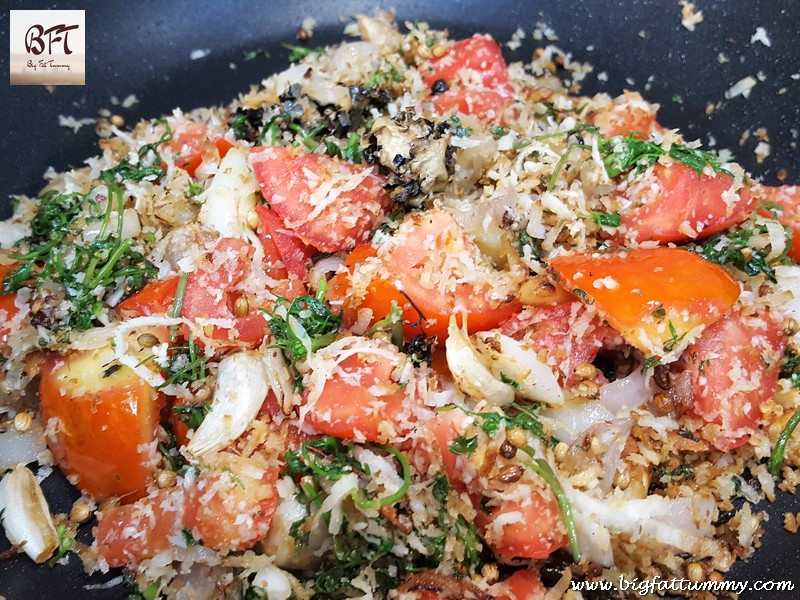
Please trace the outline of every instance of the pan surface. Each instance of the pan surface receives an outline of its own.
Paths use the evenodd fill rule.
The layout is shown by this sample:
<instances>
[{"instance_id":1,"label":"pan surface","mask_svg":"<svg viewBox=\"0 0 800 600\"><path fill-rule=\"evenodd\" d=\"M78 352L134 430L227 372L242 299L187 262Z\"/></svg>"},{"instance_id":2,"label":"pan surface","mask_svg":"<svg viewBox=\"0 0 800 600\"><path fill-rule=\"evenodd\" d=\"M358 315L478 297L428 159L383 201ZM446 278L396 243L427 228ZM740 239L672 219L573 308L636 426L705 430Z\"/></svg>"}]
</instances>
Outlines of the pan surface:
<instances>
[{"instance_id":1,"label":"pan surface","mask_svg":"<svg viewBox=\"0 0 800 600\"><path fill-rule=\"evenodd\" d=\"M530 35L538 21L550 26L560 38L557 43L577 60L591 62L596 70L584 81L584 93L603 91L616 95L626 88L640 91L648 100L662 103L658 121L719 148L728 148L748 171L772 185L782 182L800 184L800 45L800 3L793 0L695 2L705 17L692 33L681 25L681 9L677 1L652 0L559 2L506 0L386 1L377 2L300 0L260 2L197 0L190 3L141 0L134 2L10 2L10 9L84 9L86 13L86 85L47 90L41 86L9 86L7 78L0 86L0 218L11 214L9 194L35 195L43 184L42 175L49 166L61 171L98 152L93 127L84 127L76 133L58 125L58 116L93 117L104 107L124 117L128 125L181 108L227 103L240 92L288 64L283 42L295 42L295 31L307 15L318 20L312 45L330 44L342 40L343 19L357 12L396 8L398 21L420 19L440 28L447 27L455 40L477 31L490 33L504 43L519 26L528 33L521 49L513 52L504 47L506 61L529 60L535 44ZM0 563L0 594L10 600L44 597L61 598L126 599L127 588L86 589L119 574L86 577L74 555L67 565L37 566L22 554ZM737 565L730 575L733 580L791 580L800 591L800 538L783 530L783 512L800 512L800 500L785 494L768 509L770 516L760 550L753 559ZM54 512L66 512L79 494L56 472L43 485ZM749 98L725 99L725 91L748 75L757 79ZM0 74L8 74L8 16L0 22ZM772 152L760 165L754 156L758 128L766 128ZM800 592L747 592L742 598L792 598ZM122 99L133 93L139 102L128 109L112 105L111 97ZM245 60L244 52L264 48L271 56ZM763 26L769 45L752 37ZM190 60L193 50L207 51L202 59Z\"/></svg>"}]
</instances>

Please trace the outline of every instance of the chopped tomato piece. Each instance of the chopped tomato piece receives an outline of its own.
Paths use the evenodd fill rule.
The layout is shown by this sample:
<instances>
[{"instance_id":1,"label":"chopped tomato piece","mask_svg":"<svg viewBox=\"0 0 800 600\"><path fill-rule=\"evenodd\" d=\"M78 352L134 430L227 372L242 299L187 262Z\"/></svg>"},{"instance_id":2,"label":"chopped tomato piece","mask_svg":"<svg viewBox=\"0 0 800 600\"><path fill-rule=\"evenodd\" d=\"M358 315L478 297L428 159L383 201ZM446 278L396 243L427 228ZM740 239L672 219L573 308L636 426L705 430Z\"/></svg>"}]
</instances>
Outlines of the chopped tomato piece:
<instances>
[{"instance_id":1,"label":"chopped tomato piece","mask_svg":"<svg viewBox=\"0 0 800 600\"><path fill-rule=\"evenodd\" d=\"M691 371L695 413L708 423L720 426L712 443L718 450L727 451L744 444L755 429L761 417L761 405L774 396L777 388L781 358L787 344L781 323L769 313L745 316L737 312L726 316L707 328L701 337L684 352L683 364Z\"/></svg>"},{"instance_id":2,"label":"chopped tomato piece","mask_svg":"<svg viewBox=\"0 0 800 600\"><path fill-rule=\"evenodd\" d=\"M475 522L481 528L485 542L495 553L503 557L545 558L558 549L565 546L568 542L562 519L554 495L548 490L540 490L533 488L529 497L522 501L505 501L498 507L494 507L490 514L479 508Z\"/></svg>"},{"instance_id":3,"label":"chopped tomato piece","mask_svg":"<svg viewBox=\"0 0 800 600\"><path fill-rule=\"evenodd\" d=\"M247 345L258 345L263 339L268 327L265 315L253 306L246 316L237 316L232 310L239 295L232 288L244 280L251 260L254 248L242 240L234 238L221 238L214 249L209 263L190 274L183 302L182 315L188 319L207 318L215 318L230 319L234 321L234 327L230 329L213 325L211 336L220 340L234 341Z\"/></svg>"},{"instance_id":4,"label":"chopped tomato piece","mask_svg":"<svg viewBox=\"0 0 800 600\"><path fill-rule=\"evenodd\" d=\"M340 362L332 375L327 378L317 400L309 400L310 391L306 391L306 398L311 407L307 420L322 433L339 437L373 442L384 441L391 437L386 433L407 431L409 427L410 400L404 386L392 379L393 372L404 362L404 358L394 347L387 343L373 352L358 352L349 356ZM386 353L396 354L396 360L389 358Z\"/></svg>"},{"instance_id":5,"label":"chopped tomato piece","mask_svg":"<svg viewBox=\"0 0 800 600\"><path fill-rule=\"evenodd\" d=\"M436 461L441 463L442 467L452 487L459 491L467 490L464 481L464 470L457 467L458 456L449 450L450 444L458 437L463 435L467 427L465 415L460 409L436 413L431 419L426 420L424 426L432 433L436 443L434 447L429 450L432 455L436 457Z\"/></svg>"},{"instance_id":6,"label":"chopped tomato piece","mask_svg":"<svg viewBox=\"0 0 800 600\"><path fill-rule=\"evenodd\" d=\"M411 338L422 330L429 336L434 335L441 341L446 340L449 317L454 312L469 313L468 324L470 332L491 329L520 310L522 305L512 296L516 289L503 272L497 272L466 234L450 213L440 210L431 210L424 213L409 215L389 241L377 250L378 270L371 268L359 275L359 268L354 265L350 283L357 282L350 288L345 304L345 310L372 309L373 323L388 314L393 300L403 309L406 337ZM455 256L468 263L468 267L450 260ZM462 268L471 274L469 280L463 281ZM510 293L501 297L499 290L505 287ZM368 251L359 251L365 262L368 258Z\"/></svg>"},{"instance_id":7,"label":"chopped tomato piece","mask_svg":"<svg viewBox=\"0 0 800 600\"><path fill-rule=\"evenodd\" d=\"M171 536L180 536L184 502L183 489L159 490L153 494L132 504L113 506L102 511L98 517L98 523L95 533L97 552L112 567L122 567L140 562L172 547Z\"/></svg>"},{"instance_id":8,"label":"chopped tomato piece","mask_svg":"<svg viewBox=\"0 0 800 600\"><path fill-rule=\"evenodd\" d=\"M225 463L202 471L198 479L168 490L158 490L130 505L111 507L99 513L96 540L98 553L112 568L138 563L174 546L174 539L183 537L183 531L188 531L196 541L220 552L240 551L250 548L266 536L278 501L276 486L279 470L274 467L265 468L253 460L226 453L218 457Z\"/></svg>"},{"instance_id":9,"label":"chopped tomato piece","mask_svg":"<svg viewBox=\"0 0 800 600\"><path fill-rule=\"evenodd\" d=\"M668 166L656 164L653 173L661 189L656 196L642 205L637 205L635 196L631 207L621 213L621 233L625 238L638 242L653 240L664 243L685 241L707 237L746 220L755 205L756 200L747 185L737 192L729 192L734 180L724 173L698 176L693 169L680 163L674 163ZM634 185L627 190L637 194L647 195L651 184L646 181L644 190Z\"/></svg>"},{"instance_id":10,"label":"chopped tomato piece","mask_svg":"<svg viewBox=\"0 0 800 600\"><path fill-rule=\"evenodd\" d=\"M545 597L546 591L538 575L532 571L525 569L521 569L516 571L508 578L490 587L490 593L495 596L498 600L540 600Z\"/></svg>"},{"instance_id":11,"label":"chopped tomato piece","mask_svg":"<svg viewBox=\"0 0 800 600\"><path fill-rule=\"evenodd\" d=\"M428 87L432 86L438 79L450 83L461 79L465 83L469 82L474 88L474 78L476 73L481 84L487 88L499 88L509 91L509 77L507 68L499 45L491 36L477 34L472 37L458 42L449 48L441 57L432 59L420 67L423 80Z\"/></svg>"},{"instance_id":12,"label":"chopped tomato piece","mask_svg":"<svg viewBox=\"0 0 800 600\"><path fill-rule=\"evenodd\" d=\"M588 121L599 128L601 135L608 138L618 135L636 133L635 137L639 139L648 139L652 133L662 133L663 129L656 120L657 105L648 104L638 93L626 92L623 96L619 97L612 106L590 115Z\"/></svg>"},{"instance_id":13,"label":"chopped tomato piece","mask_svg":"<svg viewBox=\"0 0 800 600\"><path fill-rule=\"evenodd\" d=\"M571 388L581 380L575 375L575 371L579 366L592 363L602 347L619 345L620 341L612 328L606 325L598 315L590 313L582 302L574 301L547 306L527 307L520 313L500 325L502 332L529 345L538 352L543 351L547 354L548 362L557 368L557 374L563 385Z\"/></svg>"},{"instance_id":14,"label":"chopped tomato piece","mask_svg":"<svg viewBox=\"0 0 800 600\"><path fill-rule=\"evenodd\" d=\"M142 289L119 304L117 308L119 315L126 318L138 316L157 315L167 315L170 311L174 301L178 285L179 276L170 276L161 280L152 281L146 285Z\"/></svg>"},{"instance_id":15,"label":"chopped tomato piece","mask_svg":"<svg viewBox=\"0 0 800 600\"><path fill-rule=\"evenodd\" d=\"M52 433L47 436L47 442L62 470L75 481L78 488L100 501L112 496L120 496L123 502L130 502L144 495L153 462L149 452L157 433L161 400L158 393L131 369L114 363L114 352L108 348L49 358L42 368L40 390L42 419Z\"/></svg>"},{"instance_id":16,"label":"chopped tomato piece","mask_svg":"<svg viewBox=\"0 0 800 600\"><path fill-rule=\"evenodd\" d=\"M168 144L174 153L176 166L185 170L191 177L195 176L196 169L208 158L212 158L216 160L221 160L233 145L219 134L210 132L206 126L198 123L191 123L181 131L175 134L172 140Z\"/></svg>"},{"instance_id":17,"label":"chopped tomato piece","mask_svg":"<svg viewBox=\"0 0 800 600\"><path fill-rule=\"evenodd\" d=\"M646 353L661 356L678 353L681 347L690 341L687 336L696 337L702 329L721 318L739 297L739 286L723 268L703 259L698 255L682 249L658 247L634 249L628 252L564 256L553 259L550 264L560 278L562 286L595 306L600 315L632 345Z\"/></svg>"},{"instance_id":18,"label":"chopped tomato piece","mask_svg":"<svg viewBox=\"0 0 800 600\"><path fill-rule=\"evenodd\" d=\"M437 114L444 115L455 111L468 115L472 115L483 121L496 121L508 103L508 98L501 93L491 90L466 90L459 92L445 92L434 97L434 104Z\"/></svg>"},{"instance_id":19,"label":"chopped tomato piece","mask_svg":"<svg viewBox=\"0 0 800 600\"><path fill-rule=\"evenodd\" d=\"M4 294L0 295L0 349L6 344L11 333L10 329L7 325L17 313L18 309L15 304L16 300L16 292L9 294ZM2 287L3 282L7 274L18 266L16 262L8 265L0 264L0 287Z\"/></svg>"},{"instance_id":20,"label":"chopped tomato piece","mask_svg":"<svg viewBox=\"0 0 800 600\"><path fill-rule=\"evenodd\" d=\"M759 211L767 217L775 211L780 222L790 228L793 234L792 243L788 256L796 262L800 262L800 186L792 185L773 187L761 185L760 189L764 194L765 206Z\"/></svg>"},{"instance_id":21,"label":"chopped tomato piece","mask_svg":"<svg viewBox=\"0 0 800 600\"><path fill-rule=\"evenodd\" d=\"M228 466L223 470L216 469L201 474L198 480L188 488L184 518L184 526L191 531L195 539L210 547L222 552L239 551L251 548L268 533L270 523L278 503L278 495L275 489L279 470L273 467L266 469L254 467L248 459L230 455L227 459ZM253 476L253 470L262 470L261 477Z\"/></svg>"},{"instance_id":22,"label":"chopped tomato piece","mask_svg":"<svg viewBox=\"0 0 800 600\"><path fill-rule=\"evenodd\" d=\"M284 228L304 243L324 252L333 252L353 248L359 242L365 240L368 233L380 223L391 201L383 187L388 181L372 167L351 164L339 159L281 147L257 147L250 150L250 159L262 192L271 209L282 219Z\"/></svg>"},{"instance_id":23,"label":"chopped tomato piece","mask_svg":"<svg viewBox=\"0 0 800 600\"><path fill-rule=\"evenodd\" d=\"M266 205L259 205L255 209L259 217L259 224L257 232L264 248L265 254L265 267L269 275L277 279L285 279L290 274L302 281L307 275L308 269L314 250L304 243L296 236L287 232L280 217Z\"/></svg>"}]
</instances>

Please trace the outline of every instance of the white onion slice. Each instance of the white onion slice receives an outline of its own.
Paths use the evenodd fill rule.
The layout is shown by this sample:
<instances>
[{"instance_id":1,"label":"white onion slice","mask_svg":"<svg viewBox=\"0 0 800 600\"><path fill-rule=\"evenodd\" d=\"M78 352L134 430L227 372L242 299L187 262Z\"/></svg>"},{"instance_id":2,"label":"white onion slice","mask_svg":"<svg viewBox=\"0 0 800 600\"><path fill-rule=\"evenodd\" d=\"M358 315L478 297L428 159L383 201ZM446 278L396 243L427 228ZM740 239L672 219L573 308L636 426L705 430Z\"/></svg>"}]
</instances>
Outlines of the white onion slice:
<instances>
[{"instance_id":1,"label":"white onion slice","mask_svg":"<svg viewBox=\"0 0 800 600\"><path fill-rule=\"evenodd\" d=\"M221 162L219 168L210 185L198 198L203 203L198 218L203 225L217 231L224 237L243 237L245 233L247 213L255 207L257 186L254 176L247 162L247 153L239 148L231 148Z\"/></svg>"},{"instance_id":2,"label":"white onion slice","mask_svg":"<svg viewBox=\"0 0 800 600\"><path fill-rule=\"evenodd\" d=\"M648 377L641 369L637 369L626 377L603 385L600 390L600 403L615 415L626 414L651 400L655 391L653 385L652 378Z\"/></svg>"},{"instance_id":3,"label":"white onion slice","mask_svg":"<svg viewBox=\"0 0 800 600\"><path fill-rule=\"evenodd\" d=\"M531 401L540 402L553 406L564 404L564 395L551 368L541 360L533 349L526 348L519 342L510 337L498 332L483 332L477 334L475 346L484 363L497 378L507 377L518 384L517 393L522 397Z\"/></svg>"},{"instance_id":4,"label":"white onion slice","mask_svg":"<svg viewBox=\"0 0 800 600\"><path fill-rule=\"evenodd\" d=\"M466 325L467 317L463 314L462 327L458 327L455 315L451 315L448 330L448 337L445 343L447 363L455 381L461 390L477 399L483 399L492 405L503 405L510 404L514 399L514 390L511 386L496 379L481 361L469 338Z\"/></svg>"}]
</instances>

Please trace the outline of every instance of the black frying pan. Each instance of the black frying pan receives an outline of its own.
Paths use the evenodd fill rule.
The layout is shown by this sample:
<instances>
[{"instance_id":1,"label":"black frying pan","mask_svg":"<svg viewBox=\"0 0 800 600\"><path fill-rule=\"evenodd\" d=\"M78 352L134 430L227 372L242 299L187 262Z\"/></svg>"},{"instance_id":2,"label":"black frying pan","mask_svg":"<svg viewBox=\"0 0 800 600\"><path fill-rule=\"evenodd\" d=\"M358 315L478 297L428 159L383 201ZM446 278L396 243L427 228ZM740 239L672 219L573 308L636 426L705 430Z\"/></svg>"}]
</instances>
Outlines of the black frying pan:
<instances>
[{"instance_id":1,"label":"black frying pan","mask_svg":"<svg viewBox=\"0 0 800 600\"><path fill-rule=\"evenodd\" d=\"M681 26L678 0L549 2L542 0L401 0L374 2L347 0L328 2L304 0L258 2L198 0L179 2L140 0L133 2L10 2L10 8L66 8L86 10L87 44L86 86L58 88L53 94L38 86L9 86L6 78L0 86L0 218L10 215L9 194L36 194L43 184L42 174L50 164L60 171L97 152L95 134L90 126L76 133L58 126L57 114L91 118L105 106L124 116L128 124L181 108L226 103L268 74L286 66L288 53L280 44L295 41L295 31L305 16L314 16L318 22L312 45L334 43L342 38L340 18L376 7L397 9L399 21L418 19L449 29L455 39L479 31L492 33L502 43L520 26L529 34L525 44L516 53L503 49L508 60L528 60L534 45L529 36L537 21L551 25L560 37L559 45L609 77L605 83L590 75L583 86L586 93L605 91L615 95L627 87L641 91L647 99L661 103L660 122L707 142L712 135L719 148L729 148L748 170L770 184L777 184L780 170L788 172L786 183L800 184L800 74L800 31L800 3L795 0L764 0L760 2L695 0L706 17L692 33ZM67 566L36 566L24 555L0 563L0 594L11 600L46 597L53 598L126 599L127 589L85 590L86 583L97 584L115 575L86 577L74 555ZM748 592L742 597L756 599L800 596L800 537L784 532L782 515L786 510L800 511L800 501L785 495L768 509L771 516L760 552L748 562L739 564L730 575L734 580L794 580L796 592ZM57 472L43 486L54 511L67 511L78 495ZM761 165L755 164L755 135L739 147L741 133L767 127L773 154ZM761 72L762 78L747 100L740 97L725 102L724 92L743 77ZM0 22L0 76L8 74L8 16ZM129 109L111 107L110 96L122 99L133 92L141 102ZM749 41L759 25L767 29L772 47ZM271 59L242 60L244 50L268 49ZM196 49L211 49L209 56L192 62L189 54ZM723 102L709 117L706 104ZM717 57L722 51L731 61L721 64Z\"/></svg>"}]
</instances>

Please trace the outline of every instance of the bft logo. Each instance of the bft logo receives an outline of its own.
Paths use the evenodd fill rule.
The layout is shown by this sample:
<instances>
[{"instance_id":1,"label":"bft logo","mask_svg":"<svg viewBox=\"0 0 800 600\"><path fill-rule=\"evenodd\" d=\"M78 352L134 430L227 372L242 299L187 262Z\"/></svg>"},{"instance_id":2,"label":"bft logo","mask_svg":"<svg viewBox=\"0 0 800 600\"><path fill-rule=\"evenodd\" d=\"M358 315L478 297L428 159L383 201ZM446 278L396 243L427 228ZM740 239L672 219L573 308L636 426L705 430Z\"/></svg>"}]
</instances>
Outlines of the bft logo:
<instances>
[{"instance_id":1,"label":"bft logo","mask_svg":"<svg viewBox=\"0 0 800 600\"><path fill-rule=\"evenodd\" d=\"M10 10L10 81L12 85L85 85L85 10Z\"/></svg>"},{"instance_id":2,"label":"bft logo","mask_svg":"<svg viewBox=\"0 0 800 600\"><path fill-rule=\"evenodd\" d=\"M58 24L45 30L42 25L37 24L30 27L26 33L25 40L26 51L35 55L40 55L44 52L46 47L48 55L53 55L53 44L61 43L64 55L70 55L73 51L69 48L68 41L68 36L70 31L80 28L78 24L72 25ZM45 44L44 36L46 36L47 46Z\"/></svg>"}]
</instances>

